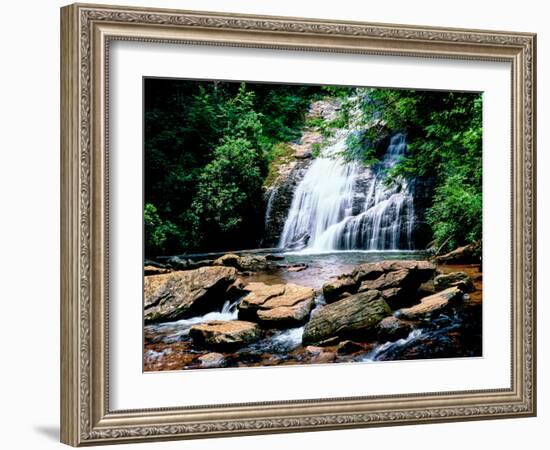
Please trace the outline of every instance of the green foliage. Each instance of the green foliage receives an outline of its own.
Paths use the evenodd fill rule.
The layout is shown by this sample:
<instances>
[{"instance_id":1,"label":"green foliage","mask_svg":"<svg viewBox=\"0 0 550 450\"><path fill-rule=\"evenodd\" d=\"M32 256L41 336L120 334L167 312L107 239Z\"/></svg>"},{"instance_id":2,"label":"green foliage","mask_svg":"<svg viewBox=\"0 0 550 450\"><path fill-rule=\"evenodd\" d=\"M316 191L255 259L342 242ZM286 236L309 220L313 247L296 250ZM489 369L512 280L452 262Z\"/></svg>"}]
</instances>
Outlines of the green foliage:
<instances>
[{"instance_id":1,"label":"green foliage","mask_svg":"<svg viewBox=\"0 0 550 450\"><path fill-rule=\"evenodd\" d=\"M481 238L482 228L482 196L480 190L472 186L460 175L456 174L446 179L444 184L438 187L435 194L432 208L428 211L427 219L433 230L435 239L441 244L446 243L446 247L451 249L468 242L474 242Z\"/></svg>"},{"instance_id":2,"label":"green foliage","mask_svg":"<svg viewBox=\"0 0 550 450\"><path fill-rule=\"evenodd\" d=\"M144 225L146 249L146 253L158 253L163 251L166 243L169 239L177 239L179 234L176 226L169 221L163 222L158 214L156 207L150 203L146 203L144 207Z\"/></svg>"},{"instance_id":3,"label":"green foliage","mask_svg":"<svg viewBox=\"0 0 550 450\"><path fill-rule=\"evenodd\" d=\"M272 147L268 154L268 173L263 183L265 187L269 187L273 185L278 177L279 171L279 167L284 164L290 162L294 154L293 148L286 143L278 143Z\"/></svg>"},{"instance_id":4,"label":"green foliage","mask_svg":"<svg viewBox=\"0 0 550 450\"><path fill-rule=\"evenodd\" d=\"M144 120L145 140L145 199L144 218L146 254L151 255L209 250L224 250L257 247L263 232L263 186L270 186L276 179L279 167L291 159L294 150L287 144L298 139L304 126L317 130L328 140L336 129L349 127L351 109L358 100L363 111L364 122L355 124L358 132L350 134L344 156L371 165L378 162L391 133L401 130L407 134L408 153L389 173L390 181L402 177L421 177L434 179L433 205L428 212L427 219L439 244L447 241L449 246L459 245L481 238L481 178L482 100L480 94L468 93L380 89L356 89L347 87L282 85L208 81L200 82L180 80L146 79ZM334 120L326 121L320 118L305 118L311 101L328 97L340 99L341 109ZM312 155L317 158L325 142L312 145Z\"/></svg>"},{"instance_id":5,"label":"green foliage","mask_svg":"<svg viewBox=\"0 0 550 450\"><path fill-rule=\"evenodd\" d=\"M320 93L320 87L290 86L209 81L200 82L180 80L145 79L145 199L146 203L145 226L145 254L176 253L201 250L245 248L257 246L263 230L263 196L262 185L270 169L270 162L278 158L279 143L291 141L299 137L307 109L312 99Z\"/></svg>"},{"instance_id":6,"label":"green foliage","mask_svg":"<svg viewBox=\"0 0 550 450\"><path fill-rule=\"evenodd\" d=\"M193 214L199 218L199 234L201 241L206 238L218 241L218 237L225 234L238 236L240 228L247 219L254 220L254 216L250 217L255 211L257 207L256 200L261 197L263 177L260 168L260 159L257 152L252 146L251 142L244 138L237 135L225 138L222 144L214 150L214 159L206 165L201 174L196 195L192 205Z\"/></svg>"},{"instance_id":7,"label":"green foliage","mask_svg":"<svg viewBox=\"0 0 550 450\"><path fill-rule=\"evenodd\" d=\"M392 132L403 131L407 134L408 146L407 155L388 173L390 182L400 177L408 178L417 177L434 179L435 189L432 207L428 210L427 218L438 244L447 243L448 248L481 239L482 140L482 94L472 93L379 89L369 89L362 103L365 120L371 124L362 142L350 141L350 154L354 157L363 150L362 159L368 163L375 161L372 144ZM372 126L373 121L379 125Z\"/></svg>"}]
</instances>

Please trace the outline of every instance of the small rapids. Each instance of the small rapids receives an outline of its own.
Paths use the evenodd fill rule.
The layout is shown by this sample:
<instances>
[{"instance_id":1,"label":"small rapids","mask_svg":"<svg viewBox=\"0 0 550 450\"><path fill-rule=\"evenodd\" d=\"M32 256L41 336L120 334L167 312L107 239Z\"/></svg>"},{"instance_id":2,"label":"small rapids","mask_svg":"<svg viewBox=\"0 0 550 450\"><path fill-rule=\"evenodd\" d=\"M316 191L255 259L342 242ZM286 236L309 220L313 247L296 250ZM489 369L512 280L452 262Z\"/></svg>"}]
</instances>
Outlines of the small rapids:
<instances>
[{"instance_id":1,"label":"small rapids","mask_svg":"<svg viewBox=\"0 0 550 450\"><path fill-rule=\"evenodd\" d=\"M238 314L238 305L239 301L226 301L223 305L220 311L210 312L204 315L181 320L156 324L150 324L145 326L145 332L158 336L160 340L165 343L171 343L187 339L188 337L190 328L194 325L215 320L237 320Z\"/></svg>"},{"instance_id":2,"label":"small rapids","mask_svg":"<svg viewBox=\"0 0 550 450\"><path fill-rule=\"evenodd\" d=\"M413 329L406 338L403 338L393 342L389 341L380 345L366 355L361 357L357 359L357 361L364 362L372 362L377 361L379 357L407 344L414 341L422 335L422 329Z\"/></svg>"}]
</instances>

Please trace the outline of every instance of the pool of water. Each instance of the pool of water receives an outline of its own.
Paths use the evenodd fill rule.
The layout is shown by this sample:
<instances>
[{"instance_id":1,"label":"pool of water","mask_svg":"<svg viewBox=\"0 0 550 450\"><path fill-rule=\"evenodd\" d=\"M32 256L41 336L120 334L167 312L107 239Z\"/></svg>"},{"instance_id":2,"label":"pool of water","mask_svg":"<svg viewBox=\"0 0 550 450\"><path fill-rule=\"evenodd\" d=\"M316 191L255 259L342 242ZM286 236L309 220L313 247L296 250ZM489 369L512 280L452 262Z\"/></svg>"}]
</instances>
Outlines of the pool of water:
<instances>
[{"instance_id":1,"label":"pool of water","mask_svg":"<svg viewBox=\"0 0 550 450\"><path fill-rule=\"evenodd\" d=\"M285 259L275 262L279 267L269 271L248 275L245 281L259 281L267 284L294 283L318 289L329 279L347 272L351 272L355 266L364 263L388 260L418 260L427 259L428 255L424 252L412 251L340 251L336 252L321 253L293 252L280 254ZM296 271L283 266L296 266L302 264L306 266L304 270Z\"/></svg>"}]
</instances>

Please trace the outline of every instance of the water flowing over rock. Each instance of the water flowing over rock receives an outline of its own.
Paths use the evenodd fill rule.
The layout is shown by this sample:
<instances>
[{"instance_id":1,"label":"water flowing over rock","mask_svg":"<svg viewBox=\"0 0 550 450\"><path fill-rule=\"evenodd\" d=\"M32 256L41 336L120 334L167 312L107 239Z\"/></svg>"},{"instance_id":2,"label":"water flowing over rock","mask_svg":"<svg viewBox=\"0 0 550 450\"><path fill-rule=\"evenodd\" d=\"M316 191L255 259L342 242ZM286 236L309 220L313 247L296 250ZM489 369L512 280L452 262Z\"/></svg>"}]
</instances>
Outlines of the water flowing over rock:
<instances>
[{"instance_id":1,"label":"water flowing over rock","mask_svg":"<svg viewBox=\"0 0 550 450\"><path fill-rule=\"evenodd\" d=\"M230 267L203 267L193 270L172 272L167 274L153 275L144 277L144 316L145 322L178 320L214 310L223 304L225 291L237 278L237 269Z\"/></svg>"},{"instance_id":2,"label":"water flowing over rock","mask_svg":"<svg viewBox=\"0 0 550 450\"><path fill-rule=\"evenodd\" d=\"M346 141L352 130L342 129L337 131L333 143L322 151L321 156L315 159L296 188L278 246L285 248L304 248L313 252L357 249L380 250L415 249L414 236L416 219L414 200L414 184L404 180L390 185L386 185L386 171L390 169L405 155L406 147L405 134L398 133L391 137L386 153L378 164L368 167L357 161L346 161L342 155L346 148Z\"/></svg>"}]
</instances>

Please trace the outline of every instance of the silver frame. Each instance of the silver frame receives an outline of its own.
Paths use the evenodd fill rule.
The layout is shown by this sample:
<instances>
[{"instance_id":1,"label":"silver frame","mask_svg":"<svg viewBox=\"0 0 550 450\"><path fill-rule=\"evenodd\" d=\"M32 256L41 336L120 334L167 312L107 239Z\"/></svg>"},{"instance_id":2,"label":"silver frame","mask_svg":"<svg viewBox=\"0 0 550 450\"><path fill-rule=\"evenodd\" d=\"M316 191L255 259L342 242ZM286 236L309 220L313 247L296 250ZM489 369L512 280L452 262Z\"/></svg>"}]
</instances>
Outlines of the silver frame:
<instances>
[{"instance_id":1,"label":"silver frame","mask_svg":"<svg viewBox=\"0 0 550 450\"><path fill-rule=\"evenodd\" d=\"M535 259L535 198L535 71L536 35L528 33L441 28L234 14L75 4L61 8L61 357L61 441L72 446L172 439L305 431L374 426L531 416L536 415ZM110 411L108 393L108 269L108 195L108 70L109 44L114 40L127 40L316 51L459 59L478 61L510 61L512 69L512 314L512 383L510 389L308 400L125 411Z\"/></svg>"}]
</instances>

